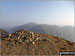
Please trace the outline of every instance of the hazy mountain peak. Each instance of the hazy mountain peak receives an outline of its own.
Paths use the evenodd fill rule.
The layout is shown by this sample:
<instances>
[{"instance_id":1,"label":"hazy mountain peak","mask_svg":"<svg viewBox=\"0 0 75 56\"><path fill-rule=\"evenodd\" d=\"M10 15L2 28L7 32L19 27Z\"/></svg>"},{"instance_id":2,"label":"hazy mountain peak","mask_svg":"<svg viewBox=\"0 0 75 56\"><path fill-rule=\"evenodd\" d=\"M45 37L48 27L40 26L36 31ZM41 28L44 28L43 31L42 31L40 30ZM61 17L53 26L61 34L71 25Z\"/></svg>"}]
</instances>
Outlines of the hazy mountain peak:
<instances>
[{"instance_id":1,"label":"hazy mountain peak","mask_svg":"<svg viewBox=\"0 0 75 56\"><path fill-rule=\"evenodd\" d=\"M33 22L29 22L31 23L25 23L28 24L33 24L33 25L38 23Z\"/></svg>"}]
</instances>

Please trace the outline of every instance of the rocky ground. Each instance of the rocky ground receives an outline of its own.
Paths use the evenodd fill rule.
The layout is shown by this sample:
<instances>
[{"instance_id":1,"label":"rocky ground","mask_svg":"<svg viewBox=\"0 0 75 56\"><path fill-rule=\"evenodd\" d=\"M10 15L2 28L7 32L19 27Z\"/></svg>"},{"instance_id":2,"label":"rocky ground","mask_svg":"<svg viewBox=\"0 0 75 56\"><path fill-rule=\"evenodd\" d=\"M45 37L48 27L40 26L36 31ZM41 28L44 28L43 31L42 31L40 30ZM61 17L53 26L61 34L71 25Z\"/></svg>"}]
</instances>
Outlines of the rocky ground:
<instances>
[{"instance_id":1,"label":"rocky ground","mask_svg":"<svg viewBox=\"0 0 75 56\"><path fill-rule=\"evenodd\" d=\"M1 50L0 54L3 55L58 55L60 50L67 50L74 51L74 43L67 40L65 40L61 38L57 37L44 34L32 32L27 30L22 30L24 29L20 30L19 30L15 32L10 34L6 37L5 38L1 38L0 46Z\"/></svg>"}]
</instances>

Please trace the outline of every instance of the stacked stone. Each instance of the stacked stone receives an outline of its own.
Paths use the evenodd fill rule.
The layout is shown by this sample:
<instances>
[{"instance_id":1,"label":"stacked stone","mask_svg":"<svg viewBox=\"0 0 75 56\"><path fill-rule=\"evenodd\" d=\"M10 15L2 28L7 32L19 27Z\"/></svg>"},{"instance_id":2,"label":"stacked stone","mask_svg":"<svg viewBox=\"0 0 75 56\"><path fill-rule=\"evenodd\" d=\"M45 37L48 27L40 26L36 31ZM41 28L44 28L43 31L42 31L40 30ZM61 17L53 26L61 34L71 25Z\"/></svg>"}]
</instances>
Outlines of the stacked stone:
<instances>
[{"instance_id":1,"label":"stacked stone","mask_svg":"<svg viewBox=\"0 0 75 56\"><path fill-rule=\"evenodd\" d=\"M44 37L40 37L38 33L34 33L30 31L25 30L21 29L23 30L20 30L16 32L11 34L12 33L9 34L8 39L10 39L20 43L26 43L24 42L28 43L33 44L37 41L45 40L45 38Z\"/></svg>"}]
</instances>

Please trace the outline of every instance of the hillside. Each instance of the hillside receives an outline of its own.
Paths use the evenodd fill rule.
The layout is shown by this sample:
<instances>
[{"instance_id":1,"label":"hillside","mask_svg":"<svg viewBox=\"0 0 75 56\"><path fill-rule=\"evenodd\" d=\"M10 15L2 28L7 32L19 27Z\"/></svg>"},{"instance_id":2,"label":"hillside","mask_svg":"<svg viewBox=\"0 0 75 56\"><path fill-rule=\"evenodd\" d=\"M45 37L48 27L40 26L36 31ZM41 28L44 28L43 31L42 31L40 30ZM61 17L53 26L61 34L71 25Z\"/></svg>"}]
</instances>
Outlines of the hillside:
<instances>
[{"instance_id":1,"label":"hillside","mask_svg":"<svg viewBox=\"0 0 75 56\"><path fill-rule=\"evenodd\" d=\"M57 37L48 35L35 32L33 32L26 30L20 29L22 30L19 30L15 32L8 35L8 37L4 38L1 39L1 50L0 54L3 55L57 55L60 50L72 50L73 52L74 48L74 43L69 41L62 38Z\"/></svg>"},{"instance_id":2,"label":"hillside","mask_svg":"<svg viewBox=\"0 0 75 56\"><path fill-rule=\"evenodd\" d=\"M0 37L2 37L2 38L7 36L8 34L8 32L6 30L2 29L0 29Z\"/></svg>"},{"instance_id":3,"label":"hillside","mask_svg":"<svg viewBox=\"0 0 75 56\"><path fill-rule=\"evenodd\" d=\"M74 36L74 27L70 26L65 26L61 27L54 25L40 24L33 23L30 23L26 24L13 28L7 31L11 33L16 31L20 29L24 29L29 30L33 32L40 32L41 33L50 35L64 38L64 39L72 41L75 41Z\"/></svg>"}]
</instances>

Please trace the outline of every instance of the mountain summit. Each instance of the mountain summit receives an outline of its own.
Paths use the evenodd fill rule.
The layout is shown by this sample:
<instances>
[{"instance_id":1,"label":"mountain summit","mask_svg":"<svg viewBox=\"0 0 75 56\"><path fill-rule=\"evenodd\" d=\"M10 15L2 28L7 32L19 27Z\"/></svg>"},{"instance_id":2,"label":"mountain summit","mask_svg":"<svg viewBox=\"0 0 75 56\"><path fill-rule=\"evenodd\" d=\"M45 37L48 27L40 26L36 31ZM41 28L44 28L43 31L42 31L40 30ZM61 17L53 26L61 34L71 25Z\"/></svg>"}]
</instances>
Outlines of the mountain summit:
<instances>
[{"instance_id":1,"label":"mountain summit","mask_svg":"<svg viewBox=\"0 0 75 56\"><path fill-rule=\"evenodd\" d=\"M13 33L10 33L6 38L2 38L1 41L1 50L0 54L3 55L57 55L60 53L57 53L61 50L69 50L74 51L74 43L69 41L62 38L57 37L44 34L33 32L26 30L22 29L20 30L19 30Z\"/></svg>"}]
</instances>

